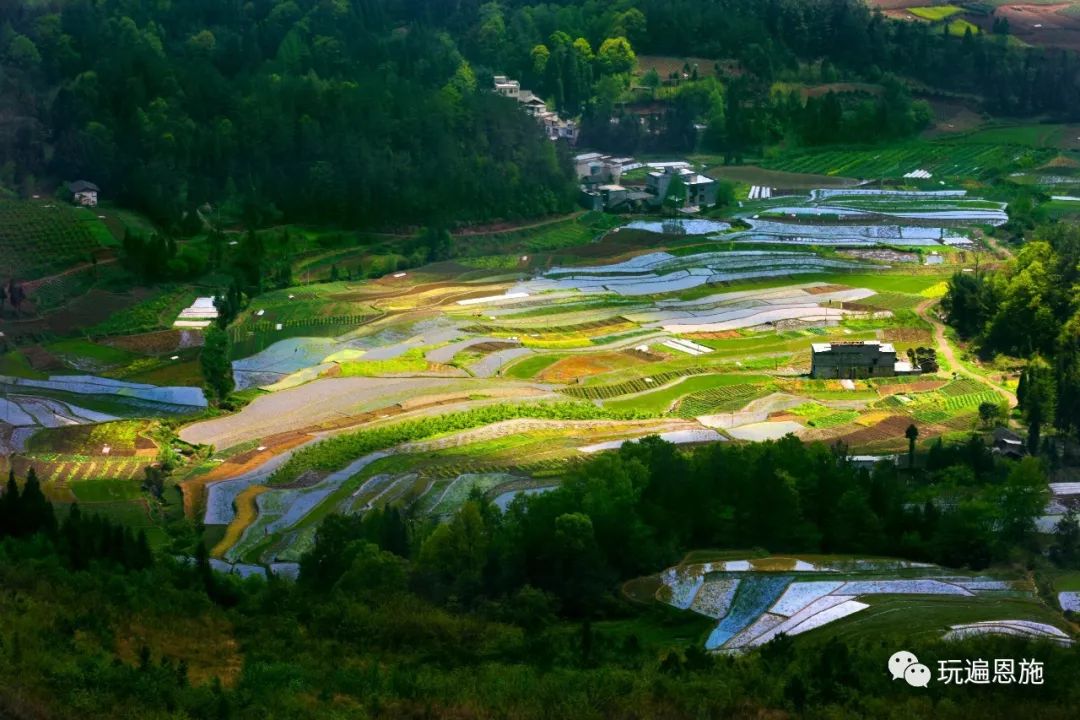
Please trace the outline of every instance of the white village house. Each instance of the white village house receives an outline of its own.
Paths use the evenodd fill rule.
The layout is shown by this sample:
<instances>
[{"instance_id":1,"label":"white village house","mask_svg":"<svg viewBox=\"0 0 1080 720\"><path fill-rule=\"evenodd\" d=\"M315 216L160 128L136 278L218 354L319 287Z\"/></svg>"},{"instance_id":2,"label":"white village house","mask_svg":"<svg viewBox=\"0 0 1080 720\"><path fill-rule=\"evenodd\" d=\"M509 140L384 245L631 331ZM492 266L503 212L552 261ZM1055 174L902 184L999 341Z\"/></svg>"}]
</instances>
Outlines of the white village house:
<instances>
[{"instance_id":1,"label":"white village house","mask_svg":"<svg viewBox=\"0 0 1080 720\"><path fill-rule=\"evenodd\" d=\"M510 79L503 75L497 75L493 78L495 92L505 97L515 99L529 115L535 118L543 125L546 135L552 140L565 139L572 143L576 142L578 134L577 124L572 120L565 120L559 117L557 113L550 111L543 100L528 90L521 89L519 81Z\"/></svg>"},{"instance_id":2,"label":"white village house","mask_svg":"<svg viewBox=\"0 0 1080 720\"><path fill-rule=\"evenodd\" d=\"M686 197L683 209L687 211L696 211L701 208L716 204L717 192L717 183L713 179L695 172L688 167L681 167L677 165L669 165L649 173L646 182L646 191L653 196L652 204L657 205L662 204L668 193L671 183L676 177L680 178L686 188Z\"/></svg>"},{"instance_id":3,"label":"white village house","mask_svg":"<svg viewBox=\"0 0 1080 720\"><path fill-rule=\"evenodd\" d=\"M73 202L82 206L89 207L96 207L98 203L98 198L99 188L94 184L84 180L78 180L67 184L67 186L72 195Z\"/></svg>"}]
</instances>

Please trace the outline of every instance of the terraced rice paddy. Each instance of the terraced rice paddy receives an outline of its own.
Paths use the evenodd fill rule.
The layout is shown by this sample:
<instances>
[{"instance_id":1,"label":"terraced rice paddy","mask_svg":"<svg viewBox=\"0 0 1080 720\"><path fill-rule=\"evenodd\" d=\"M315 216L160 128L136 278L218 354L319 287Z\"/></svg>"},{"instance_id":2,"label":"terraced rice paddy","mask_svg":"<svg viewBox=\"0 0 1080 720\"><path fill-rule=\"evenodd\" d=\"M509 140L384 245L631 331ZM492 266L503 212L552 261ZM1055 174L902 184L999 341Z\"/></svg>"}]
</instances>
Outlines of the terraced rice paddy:
<instances>
[{"instance_id":1,"label":"terraced rice paddy","mask_svg":"<svg viewBox=\"0 0 1080 720\"><path fill-rule=\"evenodd\" d=\"M1008 598L1012 604L1007 612L1028 605L1039 608L1034 589L1027 580L975 575L959 575L931 565L881 559L827 558L823 559L761 558L749 560L730 560L677 566L661 572L655 598L660 602L717 619L717 624L704 644L707 650L733 652L765 644L780 634L799 635L869 610L877 597L898 598L943 597L958 598L976 616L986 612L994 613L997 599ZM948 639L979 633L998 633L1047 638L1062 644L1071 644L1068 634L1051 624L1004 616L999 619L939 626L930 618L928 627ZM913 616L899 621L919 625L921 619ZM877 616L871 609L867 614Z\"/></svg>"},{"instance_id":2,"label":"terraced rice paddy","mask_svg":"<svg viewBox=\"0 0 1080 720\"><path fill-rule=\"evenodd\" d=\"M252 401L237 413L208 418L179 429L182 442L214 447L214 455L179 476L188 517L205 521L215 553L230 565L295 561L312 545L320 519L332 512L361 513L391 504L435 520L451 516L473 493L501 501L554 486L587 456L654 433L680 443L763 440L794 432L805 437L853 440L852 448L903 441L903 429L913 421L923 423L927 437L966 422L993 390L978 383L931 381L889 390L862 381L849 387L798 378L809 368L810 342L886 338L901 345L934 342L927 327L913 325L909 311L937 294L972 236L971 228L1003 221L1003 207L960 190L920 192L833 188L780 197L761 195L728 219L633 220L628 223L597 214L516 232L469 235L470 258L387 274L377 281L335 281L269 292L255 299L232 327L234 377ZM201 412L205 402L198 387L171 387L41 372L25 358L10 358L5 405L12 427L0 439L20 447L39 426L127 417L127 406L102 406L96 390L121 390L127 402L168 412ZM94 466L63 453L31 455L50 474L50 491L67 501L130 502L131 482L144 470L145 460L94 459ZM133 363L143 347L133 340L110 344L107 358L94 342L68 341L50 346L55 356L112 369ZM443 420L490 408L567 405L577 408L567 417L475 417L462 425ZM730 602L752 610L772 595L741 595L734 582L697 602L715 608L731 593ZM900 246L936 247L950 264L928 269L895 258L919 255ZM321 254L307 270L349 260L342 251ZM311 460L308 451L324 439L334 460ZM358 432L379 434L375 444L337 442ZM724 644L747 629L724 625ZM499 243L513 243L519 253L501 253ZM413 428L399 437L391 427Z\"/></svg>"}]
</instances>

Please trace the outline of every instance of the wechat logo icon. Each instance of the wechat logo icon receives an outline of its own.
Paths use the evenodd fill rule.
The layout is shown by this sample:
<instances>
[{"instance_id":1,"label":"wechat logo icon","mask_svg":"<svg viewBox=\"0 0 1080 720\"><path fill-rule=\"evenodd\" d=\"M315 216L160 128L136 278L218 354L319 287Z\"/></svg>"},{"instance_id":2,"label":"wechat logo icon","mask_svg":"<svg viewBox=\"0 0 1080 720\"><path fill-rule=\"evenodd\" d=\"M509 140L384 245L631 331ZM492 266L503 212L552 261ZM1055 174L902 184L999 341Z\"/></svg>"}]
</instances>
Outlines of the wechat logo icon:
<instances>
[{"instance_id":1,"label":"wechat logo icon","mask_svg":"<svg viewBox=\"0 0 1080 720\"><path fill-rule=\"evenodd\" d=\"M904 679L911 687L927 687L931 679L930 669L925 665L919 663L917 657L909 651L900 651L893 654L888 661L888 668L893 680Z\"/></svg>"}]
</instances>

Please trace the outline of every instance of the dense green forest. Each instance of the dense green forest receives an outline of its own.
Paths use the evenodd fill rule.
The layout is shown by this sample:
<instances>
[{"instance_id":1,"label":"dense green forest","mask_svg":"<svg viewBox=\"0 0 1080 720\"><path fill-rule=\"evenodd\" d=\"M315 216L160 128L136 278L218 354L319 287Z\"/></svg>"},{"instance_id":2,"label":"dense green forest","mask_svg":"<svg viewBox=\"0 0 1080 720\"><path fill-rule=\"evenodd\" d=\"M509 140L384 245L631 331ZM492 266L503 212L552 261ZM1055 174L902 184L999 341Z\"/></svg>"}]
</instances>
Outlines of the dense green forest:
<instances>
[{"instance_id":1,"label":"dense green forest","mask_svg":"<svg viewBox=\"0 0 1080 720\"><path fill-rule=\"evenodd\" d=\"M974 341L982 353L989 357L999 353L1031 359L1021 379L1017 394L1027 423L1034 434L1033 449L1037 449L1041 427L1051 424L1068 433L1080 432L1080 230L1073 224L1060 223L1037 228L1003 272L959 272L951 278L942 306L950 323L961 338Z\"/></svg>"},{"instance_id":2,"label":"dense green forest","mask_svg":"<svg viewBox=\"0 0 1080 720\"><path fill-rule=\"evenodd\" d=\"M0 8L0 39L5 127L0 158L4 184L33 186L33 177L92 178L110 197L144 209L155 217L173 220L207 202L230 202L249 225L272 222L281 217L407 224L430 222L528 216L569 209L573 198L568 166L513 103L478 91L475 75L445 32L419 26L399 27L387 3L196 3L138 4L78 0L54 4L9 3Z\"/></svg>"},{"instance_id":3,"label":"dense green forest","mask_svg":"<svg viewBox=\"0 0 1080 720\"><path fill-rule=\"evenodd\" d=\"M1046 686L935 687L920 695L890 682L880 658L911 641L902 634L796 644L782 636L756 653L736 658L704 654L699 635L708 623L663 607L632 604L618 592L619 581L668 563L694 543L761 543L777 549L902 552L979 567L1002 554L1027 558L1044 490L1038 460L1003 465L977 441L955 449L935 448L913 473L882 465L871 472L856 469L835 449L790 440L737 447L720 444L685 453L655 438L594 459L557 491L516 500L505 515L476 495L448 524L428 525L402 517L395 509L326 520L296 584L215 574L200 547L193 562L149 561L139 539L73 511L58 523L33 479L3 495L0 549L0 608L6 620L0 635L0 715L22 717L387 717L444 718L481 717L757 717L801 712L810 717L1015 717L1022 707L1033 718L1071 718L1080 655L1051 645L1034 648L1054 674ZM980 638L946 645L921 637L919 651L947 656L1022 657L1033 651L1015 638ZM1058 533L1055 556L1076 563L1076 527Z\"/></svg>"},{"instance_id":4,"label":"dense green forest","mask_svg":"<svg viewBox=\"0 0 1080 720\"><path fill-rule=\"evenodd\" d=\"M1073 79L1077 58L1064 52L1011 48L1003 36L948 36L918 23L891 22L856 0L747 0L502 3L378 0L348 3L304 0L130 4L113 0L69 0L51 3L3 3L0 12L0 183L29 193L60 181L87 177L103 187L107 196L173 224L185 217L198 229L197 209L257 225L285 219L399 226L533 216L572 208L573 190L564 148L549 143L514 103L485 92L493 72L516 76L565 115L583 117L583 140L612 150L689 150L698 142L695 124L707 127L701 142L735 160L770 142L865 142L907 136L925 126L929 114L890 73L953 91L981 94L993 113L1075 116L1080 106ZM659 89L660 109L645 128L626 103L637 52L738 61L740 71L729 84L714 79ZM874 98L829 96L807 102L768 91L774 80L797 77L811 66L820 80L861 79L885 83L885 93ZM654 91L664 77L641 78Z\"/></svg>"}]
</instances>

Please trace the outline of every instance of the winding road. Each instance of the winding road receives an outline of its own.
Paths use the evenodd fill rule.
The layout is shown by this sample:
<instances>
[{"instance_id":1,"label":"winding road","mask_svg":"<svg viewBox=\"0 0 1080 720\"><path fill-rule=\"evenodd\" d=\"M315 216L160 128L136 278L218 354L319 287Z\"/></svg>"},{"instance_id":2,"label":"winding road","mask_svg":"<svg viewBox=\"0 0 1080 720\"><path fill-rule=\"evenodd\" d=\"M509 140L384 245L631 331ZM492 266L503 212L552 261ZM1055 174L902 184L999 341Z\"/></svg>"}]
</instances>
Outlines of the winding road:
<instances>
[{"instance_id":1,"label":"winding road","mask_svg":"<svg viewBox=\"0 0 1080 720\"><path fill-rule=\"evenodd\" d=\"M984 375L973 371L967 368L956 355L945 334L945 326L931 309L939 302L939 298L930 298L916 306L915 310L918 315L932 326L937 350L948 362L953 371L988 386L1004 398L1011 409L1019 405L1015 393L994 382Z\"/></svg>"}]
</instances>

